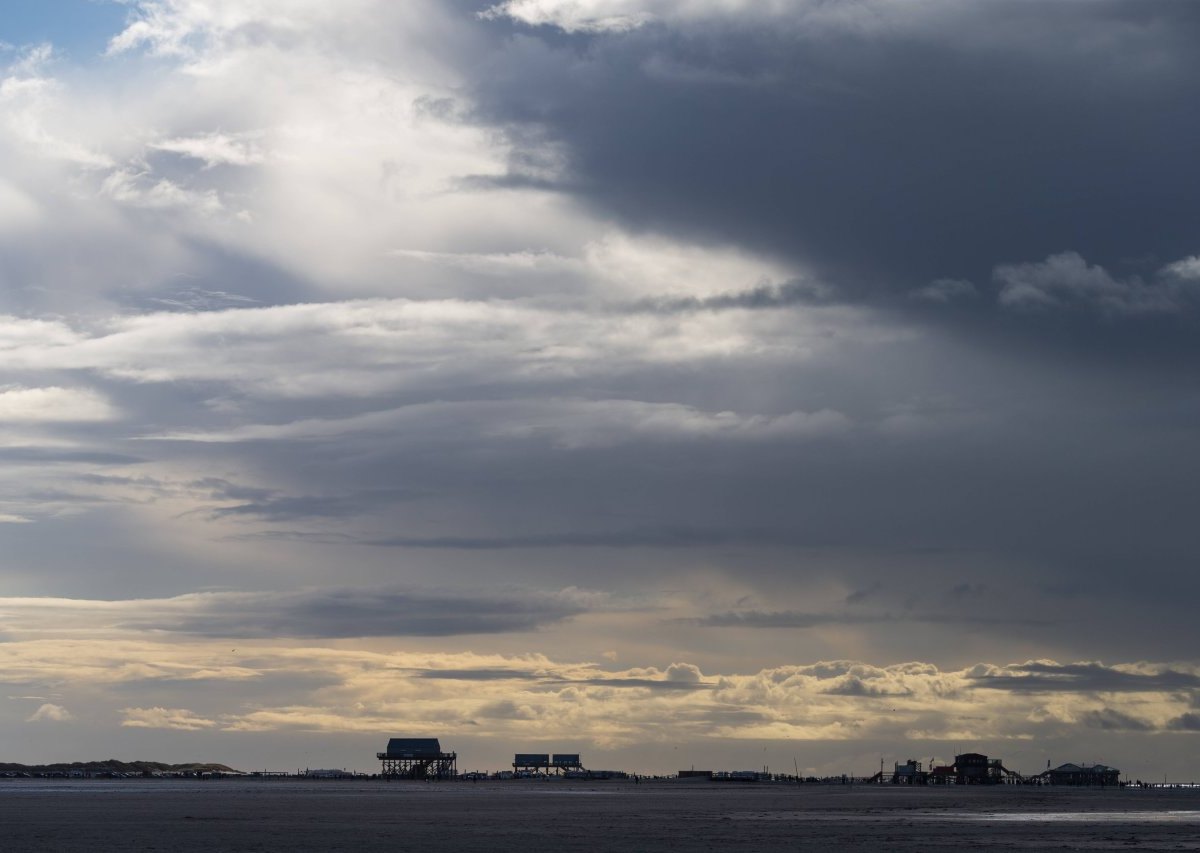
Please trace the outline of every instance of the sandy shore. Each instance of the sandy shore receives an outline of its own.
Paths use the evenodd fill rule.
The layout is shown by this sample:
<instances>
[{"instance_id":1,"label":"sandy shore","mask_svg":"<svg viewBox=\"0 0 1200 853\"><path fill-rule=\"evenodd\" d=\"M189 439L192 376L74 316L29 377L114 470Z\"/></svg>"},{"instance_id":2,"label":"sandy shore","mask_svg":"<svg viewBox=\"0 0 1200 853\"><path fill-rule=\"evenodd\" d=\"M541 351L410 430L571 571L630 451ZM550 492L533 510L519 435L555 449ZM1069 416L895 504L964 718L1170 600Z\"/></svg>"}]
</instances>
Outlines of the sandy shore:
<instances>
[{"instance_id":1,"label":"sandy shore","mask_svg":"<svg viewBox=\"0 0 1200 853\"><path fill-rule=\"evenodd\" d=\"M0 849L7 851L150 850L167 851L326 851L425 850L492 851L565 846L587 851L952 850L978 847L990 850L1200 850L1200 791L1085 790L990 788L905 789L899 788L788 787L710 783L542 782L421 783L265 781L112 781L0 780Z\"/></svg>"}]
</instances>

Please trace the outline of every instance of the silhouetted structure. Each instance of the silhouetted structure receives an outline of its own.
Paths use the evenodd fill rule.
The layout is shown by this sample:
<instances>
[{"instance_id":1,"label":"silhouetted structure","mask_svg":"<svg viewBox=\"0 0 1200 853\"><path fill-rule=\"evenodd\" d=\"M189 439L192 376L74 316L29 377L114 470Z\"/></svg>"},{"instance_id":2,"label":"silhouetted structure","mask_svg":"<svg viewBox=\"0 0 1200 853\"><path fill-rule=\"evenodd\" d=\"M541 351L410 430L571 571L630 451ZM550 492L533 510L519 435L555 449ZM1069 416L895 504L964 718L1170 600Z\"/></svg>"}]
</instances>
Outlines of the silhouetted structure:
<instances>
[{"instance_id":1,"label":"silhouetted structure","mask_svg":"<svg viewBox=\"0 0 1200 853\"><path fill-rule=\"evenodd\" d=\"M549 768L550 754L523 754L519 753L514 756L513 768L516 773L535 773L548 772Z\"/></svg>"},{"instance_id":2,"label":"silhouetted structure","mask_svg":"<svg viewBox=\"0 0 1200 853\"><path fill-rule=\"evenodd\" d=\"M928 783L929 774L924 771L922 763L915 760L908 760L905 764L895 763L891 784L923 785Z\"/></svg>"},{"instance_id":3,"label":"silhouetted structure","mask_svg":"<svg viewBox=\"0 0 1200 853\"><path fill-rule=\"evenodd\" d=\"M1041 774L1051 785L1092 786L1117 786L1119 782L1120 770L1102 764L1088 765L1079 765L1068 763L1048 770Z\"/></svg>"},{"instance_id":4,"label":"silhouetted structure","mask_svg":"<svg viewBox=\"0 0 1200 853\"><path fill-rule=\"evenodd\" d=\"M400 779L453 779L457 774L456 763L457 755L453 752L443 752L437 738L393 738L389 740L386 752L377 753L377 757L382 763L382 774L385 780Z\"/></svg>"},{"instance_id":5,"label":"silhouetted structure","mask_svg":"<svg viewBox=\"0 0 1200 853\"><path fill-rule=\"evenodd\" d=\"M923 773L920 762L910 761L905 765L895 764L896 771L892 779L893 783L924 784L1017 784L1030 781L1018 773L1005 767L1000 759L990 759L981 753L965 753L956 756L953 765L932 765L929 771Z\"/></svg>"},{"instance_id":6,"label":"silhouetted structure","mask_svg":"<svg viewBox=\"0 0 1200 853\"><path fill-rule=\"evenodd\" d=\"M578 771L584 769L581 763L579 754L564 754L556 753L552 756L551 763L551 768L558 772L569 771Z\"/></svg>"},{"instance_id":7,"label":"silhouetted structure","mask_svg":"<svg viewBox=\"0 0 1200 853\"><path fill-rule=\"evenodd\" d=\"M979 753L967 753L955 756L955 775L957 784L984 784L992 781L989 772L989 764L987 756Z\"/></svg>"},{"instance_id":8,"label":"silhouetted structure","mask_svg":"<svg viewBox=\"0 0 1200 853\"><path fill-rule=\"evenodd\" d=\"M932 784L953 784L955 781L955 769L953 765L940 765L932 767L928 774L928 782Z\"/></svg>"},{"instance_id":9,"label":"silhouetted structure","mask_svg":"<svg viewBox=\"0 0 1200 853\"><path fill-rule=\"evenodd\" d=\"M556 753L552 755L548 754L515 754L513 763L514 773L562 773L566 771L584 771L579 754L570 754Z\"/></svg>"}]
</instances>

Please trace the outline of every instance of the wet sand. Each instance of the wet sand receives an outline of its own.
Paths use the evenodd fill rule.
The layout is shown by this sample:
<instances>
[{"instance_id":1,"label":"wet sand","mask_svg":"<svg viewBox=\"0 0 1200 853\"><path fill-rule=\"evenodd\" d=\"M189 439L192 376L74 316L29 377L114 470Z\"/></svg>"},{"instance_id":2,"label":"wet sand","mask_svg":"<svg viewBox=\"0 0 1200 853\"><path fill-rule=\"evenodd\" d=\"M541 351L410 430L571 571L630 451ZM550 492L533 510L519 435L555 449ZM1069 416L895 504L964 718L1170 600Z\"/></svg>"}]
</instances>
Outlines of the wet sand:
<instances>
[{"instance_id":1,"label":"wet sand","mask_svg":"<svg viewBox=\"0 0 1200 853\"><path fill-rule=\"evenodd\" d=\"M566 846L588 851L949 850L1200 850L1200 790L1095 790L992 788L795 787L709 782L572 782L386 783L379 781L1 780L0 785L0 850L11 851L135 850L140 851L391 851L424 850L491 851Z\"/></svg>"}]
</instances>

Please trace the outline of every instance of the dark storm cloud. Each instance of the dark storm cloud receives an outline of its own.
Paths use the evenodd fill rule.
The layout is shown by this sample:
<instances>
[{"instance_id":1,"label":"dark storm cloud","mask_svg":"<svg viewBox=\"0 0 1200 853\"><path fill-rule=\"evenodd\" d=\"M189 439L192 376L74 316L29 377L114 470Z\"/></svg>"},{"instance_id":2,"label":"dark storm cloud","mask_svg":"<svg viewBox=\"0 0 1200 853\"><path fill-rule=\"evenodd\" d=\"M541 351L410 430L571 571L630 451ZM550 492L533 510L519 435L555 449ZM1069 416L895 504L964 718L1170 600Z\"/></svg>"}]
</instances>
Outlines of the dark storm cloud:
<instances>
[{"instance_id":1,"label":"dark storm cloud","mask_svg":"<svg viewBox=\"0 0 1200 853\"><path fill-rule=\"evenodd\" d=\"M672 713L672 719L683 722L691 722L710 725L739 727L773 721L776 717L762 712L734 707L723 707L719 705L701 710L675 709Z\"/></svg>"},{"instance_id":2,"label":"dark storm cloud","mask_svg":"<svg viewBox=\"0 0 1200 853\"><path fill-rule=\"evenodd\" d=\"M568 152L570 190L632 226L721 239L813 264L817 272L848 292L905 291L939 280L987 282L996 264L1036 262L1068 249L1113 269L1141 272L1195 253L1200 225L1200 179L1191 162L1200 132L1200 116L1192 107L1200 94L1200 8L1181 0L1117 0L1098 2L1000 0L939 15L928 12L908 25L863 32L851 28L813 27L752 9L736 17L717 14L650 25L628 32L565 36L550 28L523 28L477 77L476 87L484 118L521 128L536 127Z\"/></svg>"},{"instance_id":3,"label":"dark storm cloud","mask_svg":"<svg viewBox=\"0 0 1200 853\"><path fill-rule=\"evenodd\" d=\"M565 677L552 672L499 669L474 669L466 670L444 669L417 670L416 677L429 679L485 682L507 680L523 680L549 686L576 685L625 689L645 689L668 692L705 690L713 689L715 685L697 681L666 678L609 677L579 678Z\"/></svg>"},{"instance_id":4,"label":"dark storm cloud","mask_svg":"<svg viewBox=\"0 0 1200 853\"><path fill-rule=\"evenodd\" d=\"M1081 720L1085 726L1108 731L1143 732L1154 730L1154 726L1146 721L1110 708L1086 712L1081 716Z\"/></svg>"},{"instance_id":5,"label":"dark storm cloud","mask_svg":"<svg viewBox=\"0 0 1200 853\"><path fill-rule=\"evenodd\" d=\"M968 614L960 615L937 613L930 614L910 613L821 613L790 611L771 611L747 610L714 614L696 619L680 620L706 627L790 628L804 629L829 625L865 625L883 623L903 623L993 625L1007 625L1029 627L1044 627L1050 624L1043 620L1018 618L999 618Z\"/></svg>"},{"instance_id":6,"label":"dark storm cloud","mask_svg":"<svg viewBox=\"0 0 1200 853\"><path fill-rule=\"evenodd\" d=\"M1049 655L1073 658L1174 659L1170 632L1149 632L1134 638L1107 627L1152 617L1190 637L1196 577L1184 570L1195 542L1192 512L1200 479L1187 386L1125 366L1113 373L1063 361L1040 362L1022 349L1000 358L932 339L840 359L833 373L801 364L772 379L728 361L700 370L643 369L638 375L587 380L605 398L614 390L717 408L754 411L762 399L775 410L821 406L850 410L857 421L880 420L875 406L916 396L911 433L866 426L820 446L784 441L739 443L627 441L611 447L561 448L538 442L440 436L430 453L422 435L350 435L335 442L208 446L158 445L161 453L250 460L259 482L287 485L287 491L211 485L209 503L267 510L273 496L350 495L393 484L437 497L418 512L398 502L372 517L332 516L337 525L275 522L288 530L213 531L236 541L323 544L304 553L313 562L344 559L339 548L370 543L346 560L353 568L374 559L384 566L365 582L385 583L397 550L425 584L447 566L458 584L495 573L518 582L559 587L603 577L613 590L636 587L653 578L683 577L698 555L749 588L784 590L786 597L756 615L731 617L707 628L813 625L798 591L811 582L843 585L839 597L883 583L869 609L909 620L942 606L959 622L1002 639L1013 627L1034 626ZM936 420L961 408L981 416L963 428L941 429ZM883 634L893 624L874 617L857 625ZM982 588L1004 609L979 606Z\"/></svg>"},{"instance_id":7,"label":"dark storm cloud","mask_svg":"<svg viewBox=\"0 0 1200 853\"><path fill-rule=\"evenodd\" d=\"M439 680L486 681L529 679L539 677L533 673L523 671L507 669L427 669L414 672L414 677Z\"/></svg>"},{"instance_id":8,"label":"dark storm cloud","mask_svg":"<svg viewBox=\"0 0 1200 853\"><path fill-rule=\"evenodd\" d=\"M364 544L385 547L427 549L498 550L562 548L691 548L730 542L756 542L777 541L782 533L768 529L746 530L726 530L680 526L655 529L635 529L608 531L575 531L530 535L498 536L393 537L368 541Z\"/></svg>"},{"instance_id":9,"label":"dark storm cloud","mask_svg":"<svg viewBox=\"0 0 1200 853\"><path fill-rule=\"evenodd\" d=\"M987 584L977 583L964 583L955 584L948 592L948 597L955 600L961 600L973 598L977 598L986 594L988 590Z\"/></svg>"},{"instance_id":10,"label":"dark storm cloud","mask_svg":"<svg viewBox=\"0 0 1200 853\"><path fill-rule=\"evenodd\" d=\"M276 492L272 489L244 485L220 478L204 478L194 481L189 484L192 488L208 492L213 499L220 500L269 500Z\"/></svg>"},{"instance_id":11,"label":"dark storm cloud","mask_svg":"<svg viewBox=\"0 0 1200 853\"><path fill-rule=\"evenodd\" d=\"M210 513L211 518L252 517L268 521L283 521L313 518L335 518L353 516L406 497L396 492L348 496L273 496L260 501L213 509Z\"/></svg>"},{"instance_id":12,"label":"dark storm cloud","mask_svg":"<svg viewBox=\"0 0 1200 853\"><path fill-rule=\"evenodd\" d=\"M1168 728L1175 731L1192 732L1200 732L1200 713L1195 713L1189 712L1178 717L1170 721Z\"/></svg>"},{"instance_id":13,"label":"dark storm cloud","mask_svg":"<svg viewBox=\"0 0 1200 853\"><path fill-rule=\"evenodd\" d=\"M32 502L65 504L76 503L82 504L101 503L108 499L92 495L80 494L64 490L48 489L31 489L24 494L26 499Z\"/></svg>"},{"instance_id":14,"label":"dark storm cloud","mask_svg":"<svg viewBox=\"0 0 1200 853\"><path fill-rule=\"evenodd\" d=\"M126 476L89 473L80 473L77 478L80 482L100 486L133 486L141 490L149 491L162 494L170 491L169 485L164 481L157 478L146 476L131 477Z\"/></svg>"},{"instance_id":15,"label":"dark storm cloud","mask_svg":"<svg viewBox=\"0 0 1200 853\"><path fill-rule=\"evenodd\" d=\"M356 541L354 537L344 533L332 532L322 532L299 530L268 530L248 533L228 535L220 538L226 541L237 542L253 542L257 541L266 542L299 542L311 544L336 545L352 544Z\"/></svg>"},{"instance_id":16,"label":"dark storm cloud","mask_svg":"<svg viewBox=\"0 0 1200 853\"><path fill-rule=\"evenodd\" d=\"M53 447L9 447L0 449L0 461L19 464L81 463L85 464L121 466L147 462L145 458L131 455L102 451L80 450L71 450Z\"/></svg>"},{"instance_id":17,"label":"dark storm cloud","mask_svg":"<svg viewBox=\"0 0 1200 853\"><path fill-rule=\"evenodd\" d=\"M594 679L577 679L563 680L563 683L573 683L601 687L646 689L671 692L680 691L698 691L715 689L716 685L702 682L677 681L642 678L596 678Z\"/></svg>"},{"instance_id":18,"label":"dark storm cloud","mask_svg":"<svg viewBox=\"0 0 1200 853\"><path fill-rule=\"evenodd\" d=\"M221 506L202 511L211 519L242 518L274 522L282 522L306 519L334 519L351 517L373 512L396 502L411 500L419 496L414 492L397 488L363 490L337 495L282 495L278 490L249 486L218 478L206 478L188 484L190 488L206 492L213 501L242 501L231 505Z\"/></svg>"},{"instance_id":19,"label":"dark storm cloud","mask_svg":"<svg viewBox=\"0 0 1200 853\"><path fill-rule=\"evenodd\" d=\"M880 590L882 585L877 582L865 588L855 590L848 594L844 600L847 605L859 604L869 599L877 594Z\"/></svg>"},{"instance_id":20,"label":"dark storm cloud","mask_svg":"<svg viewBox=\"0 0 1200 853\"><path fill-rule=\"evenodd\" d=\"M819 692L827 695L873 697L904 696L912 695L912 691L905 689L898 689L886 685L874 684L857 677L848 675L841 679L834 685L823 689Z\"/></svg>"},{"instance_id":21,"label":"dark storm cloud","mask_svg":"<svg viewBox=\"0 0 1200 853\"><path fill-rule=\"evenodd\" d=\"M589 607L579 596L535 592L477 596L366 589L327 589L285 593L216 593L172 600L172 608L160 608L171 615L138 614L120 623L124 627L210 637L262 638L267 637L327 638L410 636L432 637L533 631L589 611Z\"/></svg>"},{"instance_id":22,"label":"dark storm cloud","mask_svg":"<svg viewBox=\"0 0 1200 853\"><path fill-rule=\"evenodd\" d=\"M523 672L516 669L421 669L415 672L416 678L426 678L461 681L499 681L522 680L542 685L559 686L575 684L593 687L617 687L623 689L661 690L670 692L684 690L712 690L714 685L699 681L670 678L670 672L667 678L624 678L620 677L572 678L550 672Z\"/></svg>"},{"instance_id":23,"label":"dark storm cloud","mask_svg":"<svg viewBox=\"0 0 1200 853\"><path fill-rule=\"evenodd\" d=\"M804 303L816 304L827 300L829 294L815 283L803 281L794 281L776 285L763 284L747 290L706 297L658 298L639 301L625 308L632 313L641 312L663 314L681 313L695 311L716 311L736 309L764 309L781 308Z\"/></svg>"},{"instance_id":24,"label":"dark storm cloud","mask_svg":"<svg viewBox=\"0 0 1200 853\"><path fill-rule=\"evenodd\" d=\"M1183 568L1195 543L1191 512L1200 479L1186 400L1171 381L1148 382L1136 369L1111 374L1060 362L1042 364L1021 351L1001 360L934 340L916 352L887 349L867 364L845 358L832 378L801 364L776 386L734 365L718 364L703 373L647 369L635 379L595 380L604 391L632 381L642 393L753 411L755 394L783 409L830 405L869 419L874 385L966 400L985 409L979 423L940 431L935 419L953 408L934 398L929 414L917 408L913 434L863 428L845 438L817 445L769 441L733 444L629 441L615 446L563 449L536 442L441 438L437 453L384 436L350 436L342 442L256 445L251 458L266 482L292 483L286 494L348 495L392 483L435 498L447 515L396 503L377 516L328 528L288 522L287 530L247 531L233 540L323 544L306 552L311 560L340 559L339 547L371 544L352 560L390 560L389 552L403 550L424 583L448 565L462 584L497 571L516 582L562 586L602 577L616 590L644 584L651 565L657 579L686 571L698 553L749 587L788 590L787 598L759 613L717 619L705 627L801 627L831 618L810 612L792 592L811 582L845 585L839 597L875 587L870 613L890 613L894 623L875 615L857 625L883 632L892 624L972 625L999 638L1029 626L1048 642L1075 642L1068 657L1172 659L1167 631L1130 638L1105 627L1114 621L1158 618L1186 635L1195 628L1187 607L1197 580ZM262 490L246 496L215 483L207 491L213 502L260 507L279 491ZM241 447L170 445L163 452L208 454ZM1068 656L1053 644L1045 654ZM925 435L922 418L935 420Z\"/></svg>"},{"instance_id":25,"label":"dark storm cloud","mask_svg":"<svg viewBox=\"0 0 1200 853\"><path fill-rule=\"evenodd\" d=\"M893 617L887 614L831 613L808 613L792 611L730 611L686 621L699 625L709 627L797 628L808 628L829 625L858 625L894 621Z\"/></svg>"},{"instance_id":26,"label":"dark storm cloud","mask_svg":"<svg viewBox=\"0 0 1200 853\"><path fill-rule=\"evenodd\" d=\"M529 709L520 707L510 700L500 700L482 705L475 713L483 719L503 719L507 720L518 719L531 719L535 716Z\"/></svg>"},{"instance_id":27,"label":"dark storm cloud","mask_svg":"<svg viewBox=\"0 0 1200 853\"><path fill-rule=\"evenodd\" d=\"M124 693L137 693L141 701L162 702L170 701L170 696L186 696L190 703L200 700L234 681L244 680L243 676L224 676L217 674L200 678L194 673L175 674L161 671L143 678L134 678L114 684L114 690ZM240 657L238 649L229 649L229 657L242 667L249 668L262 667L264 671L256 672L254 676L255 686L277 694L290 694L299 701L311 696L314 691L339 684L337 676L319 672L300 673L271 671L270 665L250 656Z\"/></svg>"},{"instance_id":28,"label":"dark storm cloud","mask_svg":"<svg viewBox=\"0 0 1200 853\"><path fill-rule=\"evenodd\" d=\"M1200 677L1192 673L1168 669L1148 673L1119 670L1096 663L1065 664L1033 662L1018 666L1007 667L1001 672L969 672L967 676L976 686L1011 691L1046 692L1080 692L1084 691L1129 692L1191 690L1200 689Z\"/></svg>"}]
</instances>

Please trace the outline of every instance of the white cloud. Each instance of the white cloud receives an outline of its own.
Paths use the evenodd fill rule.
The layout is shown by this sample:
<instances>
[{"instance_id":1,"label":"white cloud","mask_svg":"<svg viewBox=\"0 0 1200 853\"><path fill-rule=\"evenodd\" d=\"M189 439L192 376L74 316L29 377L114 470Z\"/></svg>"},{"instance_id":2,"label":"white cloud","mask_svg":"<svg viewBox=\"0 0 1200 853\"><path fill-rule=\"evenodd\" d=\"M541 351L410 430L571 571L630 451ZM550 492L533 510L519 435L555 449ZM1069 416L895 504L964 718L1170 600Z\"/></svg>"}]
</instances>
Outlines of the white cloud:
<instances>
[{"instance_id":1,"label":"white cloud","mask_svg":"<svg viewBox=\"0 0 1200 853\"><path fill-rule=\"evenodd\" d=\"M63 282L82 256L98 289L151 290L178 274L212 263L213 250L262 260L308 286L332 294L438 297L585 295L609 299L663 295L704 296L794 280L799 271L731 249L622 234L552 190L490 187L486 180L532 169L542 181L559 179L564 160L552 142L512 141L503 132L471 125L452 58L471 50L471 34L443 4L357 0L342 4L264 0L148 0L131 3L131 23L110 45L135 65L142 50L159 57L135 93L50 73L43 64L11 72L0 88L10 140L20 146L36 180L0 185L0 221L53 216L60 224L35 257L37 280ZM75 223L103 245L106 257L71 233ZM45 188L70 186L47 212ZM129 211L172 212L171 217L129 217Z\"/></svg>"},{"instance_id":2,"label":"white cloud","mask_svg":"<svg viewBox=\"0 0 1200 853\"><path fill-rule=\"evenodd\" d=\"M117 410L102 396L92 390L57 387L32 388L0 386L0 423L73 422L95 422L112 420L118 416Z\"/></svg>"},{"instance_id":3,"label":"white cloud","mask_svg":"<svg viewBox=\"0 0 1200 853\"><path fill-rule=\"evenodd\" d=\"M53 45L49 43L40 43L23 49L14 62L10 64L8 69L10 73L23 76L36 76L56 57Z\"/></svg>"},{"instance_id":4,"label":"white cloud","mask_svg":"<svg viewBox=\"0 0 1200 853\"><path fill-rule=\"evenodd\" d=\"M1200 279L1200 255L1193 255L1165 266L1161 272L1166 275L1174 276L1183 279L1188 279L1195 280Z\"/></svg>"},{"instance_id":5,"label":"white cloud","mask_svg":"<svg viewBox=\"0 0 1200 853\"><path fill-rule=\"evenodd\" d=\"M9 229L15 229L40 223L43 219L41 207L34 198L13 184L0 178L0 226Z\"/></svg>"},{"instance_id":6,"label":"white cloud","mask_svg":"<svg viewBox=\"0 0 1200 853\"><path fill-rule=\"evenodd\" d=\"M533 26L549 25L571 32L625 32L652 23L683 24L715 19L763 22L786 20L800 27L849 29L858 32L871 32L881 28L897 26L913 17L953 7L942 0L916 0L904 3L890 3L885 0L845 0L831 3L824 0L506 0L496 4L483 13L485 17L506 16Z\"/></svg>"},{"instance_id":7,"label":"white cloud","mask_svg":"<svg viewBox=\"0 0 1200 853\"><path fill-rule=\"evenodd\" d=\"M464 123L462 110L443 113L428 106L455 99L456 72L447 57L458 52L452 10L419 0L401 4L364 0L341 3L204 0L130 3L132 23L111 45L139 85L119 88L46 62L13 65L0 81L0 153L7 163L0 181L0 222L17 224L52 200L56 228L28 262L38 267L34 279L63 285L65 269L90 265L94 278L120 278L123 289L153 289L171 276L211 265L214 250L263 260L314 286L334 291L396 293L396 263L386 253L398 244L434 253L501 239L509 253L546 240L538 226L549 223L551 232L580 231L578 219L548 193L495 192L467 186L467 179L506 174L511 146L502 135ZM159 240L177 251L152 263L118 264L71 234L73 223L100 218L109 229L90 229L114 255L143 259ZM187 214L159 220L122 215L129 209ZM518 197L531 201L521 215L511 215ZM142 65L141 49L159 58Z\"/></svg>"},{"instance_id":8,"label":"white cloud","mask_svg":"<svg viewBox=\"0 0 1200 853\"><path fill-rule=\"evenodd\" d=\"M507 16L533 26L552 25L568 31L621 32L637 28L656 18L654 13L647 6L655 5L642 2L623 2L611 0L539 0L509 0L489 8L482 14L487 17Z\"/></svg>"},{"instance_id":9,"label":"white cloud","mask_svg":"<svg viewBox=\"0 0 1200 853\"><path fill-rule=\"evenodd\" d=\"M637 366L684 364L739 357L755 363L801 363L818 353L881 338L869 312L841 306L806 307L780 311L735 310L670 313L589 310L585 307L557 309L508 302L357 300L337 303L291 305L191 313L167 313L115 318L104 324L76 329L64 322L0 317L0 344L10 368L94 370L111 377L149 383L197 380L225 382L256 394L282 397L367 396L389 390L443 388L456 381L509 382L530 385L571 377L612 374Z\"/></svg>"},{"instance_id":10,"label":"white cloud","mask_svg":"<svg viewBox=\"0 0 1200 853\"><path fill-rule=\"evenodd\" d=\"M62 321L0 315L0 351L16 351L31 345L39 345L54 348L80 342L81 338Z\"/></svg>"},{"instance_id":11,"label":"white cloud","mask_svg":"<svg viewBox=\"0 0 1200 853\"><path fill-rule=\"evenodd\" d=\"M500 402L430 403L339 419L313 419L277 425L246 424L225 432L193 432L146 436L151 439L224 443L246 441L324 439L362 431L463 438L486 436L514 439L544 439L566 448L607 446L635 440L720 439L745 441L800 439L836 435L852 427L848 417L836 411L792 412L776 416L701 411L685 405L627 400L517 399Z\"/></svg>"},{"instance_id":12,"label":"white cloud","mask_svg":"<svg viewBox=\"0 0 1200 853\"><path fill-rule=\"evenodd\" d=\"M1097 748L1111 737L1110 726L1129 720L1144 732L1165 732L1193 709L1200 673L1194 666L1143 662L1124 665L1044 661L945 669L920 660L884 666L853 660L833 660L773 666L757 670L705 672L685 659L668 665L619 668L543 655L377 649L251 642L191 641L175 637L168 643L148 637L81 644L75 639L14 640L0 645L0 659L13 685L58 680L86 691L96 709L111 707L125 727L220 732L270 731L351 732L407 731L444 737L565 738L602 747L636 743L788 742L803 740L922 742L964 738L990 744L1009 760L1040 761L1043 749L1022 746L1053 738ZM129 703L130 695L175 684L185 670L205 682L206 710ZM299 695L277 685L313 678ZM213 690L213 683L234 678L237 692Z\"/></svg>"},{"instance_id":13,"label":"white cloud","mask_svg":"<svg viewBox=\"0 0 1200 853\"><path fill-rule=\"evenodd\" d=\"M230 134L215 132L198 136L167 139L149 144L153 150L175 153L203 161L207 167L222 165L249 166L264 163L267 156L260 145L261 133L249 132L238 134Z\"/></svg>"},{"instance_id":14,"label":"white cloud","mask_svg":"<svg viewBox=\"0 0 1200 853\"><path fill-rule=\"evenodd\" d=\"M324 31L336 30L348 21L358 19L384 6L375 0L347 0L335 5L316 0L157 0L133 0L131 20L125 29L110 40L108 51L113 54L144 48L156 55L193 57L217 50L228 49L239 43L270 42L277 39L300 38ZM422 1L414 0L413 6L427 6Z\"/></svg>"},{"instance_id":15,"label":"white cloud","mask_svg":"<svg viewBox=\"0 0 1200 853\"><path fill-rule=\"evenodd\" d=\"M699 668L693 664L683 663L673 663L665 671L664 676L667 681L696 684L703 683L705 679L703 674Z\"/></svg>"},{"instance_id":16,"label":"white cloud","mask_svg":"<svg viewBox=\"0 0 1200 853\"><path fill-rule=\"evenodd\" d=\"M205 216L220 212L223 208L217 191L212 189L197 191L187 189L166 178L154 178L146 172L139 173L124 169L113 171L106 176L100 185L100 192L118 202L137 207L158 210L176 208L187 209Z\"/></svg>"},{"instance_id":17,"label":"white cloud","mask_svg":"<svg viewBox=\"0 0 1200 853\"><path fill-rule=\"evenodd\" d=\"M122 709L124 717L121 725L126 727L165 729L185 731L199 731L213 728L218 725L215 721L204 718L187 709L155 707L143 708L133 707Z\"/></svg>"},{"instance_id":18,"label":"white cloud","mask_svg":"<svg viewBox=\"0 0 1200 853\"><path fill-rule=\"evenodd\" d=\"M69 615L72 631L84 630L129 638L148 632L181 636L247 638L314 637L318 638L488 635L529 632L588 613L623 609L624 605L607 594L574 587L552 591L518 588L481 589L469 591L390 587L366 589L322 587L282 592L211 592L186 594L168 598L112 600L49 598L1 598L0 607L9 627L28 636L42 633L45 620ZM261 675L253 669L228 665L220 668L173 666L161 661L154 668L165 676L181 681L219 677L226 680L243 680Z\"/></svg>"},{"instance_id":19,"label":"white cloud","mask_svg":"<svg viewBox=\"0 0 1200 853\"><path fill-rule=\"evenodd\" d=\"M30 716L26 720L30 722L65 722L73 719L73 715L64 707L51 703L44 703Z\"/></svg>"},{"instance_id":20,"label":"white cloud","mask_svg":"<svg viewBox=\"0 0 1200 853\"><path fill-rule=\"evenodd\" d=\"M528 250L504 253L438 252L410 249L399 249L391 252L393 256L464 270L478 274L502 277L514 275L527 275L531 273L568 274L580 274L586 269L579 259L567 257L544 251L532 251Z\"/></svg>"},{"instance_id":21,"label":"white cloud","mask_svg":"<svg viewBox=\"0 0 1200 853\"><path fill-rule=\"evenodd\" d=\"M797 269L756 257L733 248L690 244L654 237L632 237L616 231L585 245L583 261L600 284L596 289L609 296L685 296L700 297L740 293L760 286L785 283L802 275Z\"/></svg>"},{"instance_id":22,"label":"white cloud","mask_svg":"<svg viewBox=\"0 0 1200 853\"><path fill-rule=\"evenodd\" d=\"M998 298L1003 307L1018 310L1042 310L1081 307L1114 316L1124 316L1179 312L1187 307L1193 296L1174 279L1166 278L1145 282L1136 277L1119 279L1099 265L1089 265L1078 253L1069 251L1050 256L1043 262L1001 265L993 269L993 279L1002 286ZM1190 258L1165 269L1179 278L1186 278Z\"/></svg>"},{"instance_id":23,"label":"white cloud","mask_svg":"<svg viewBox=\"0 0 1200 853\"><path fill-rule=\"evenodd\" d=\"M51 161L62 161L87 170L105 169L113 165L111 158L89 146L68 137L64 132L52 127L62 113L63 105L61 87L54 79L39 77L7 76L0 80L0 106L3 110L0 122L8 138L26 152Z\"/></svg>"},{"instance_id":24,"label":"white cloud","mask_svg":"<svg viewBox=\"0 0 1200 853\"><path fill-rule=\"evenodd\" d=\"M516 437L548 436L557 444L568 447L604 446L639 438L656 440L697 439L760 440L813 438L845 432L850 426L850 420L841 413L828 410L813 412L792 412L777 416L741 414L729 411L705 412L688 406L627 400L598 400L594 401L546 401L516 412L516 417L506 423L504 417L482 420L494 434Z\"/></svg>"}]
</instances>

